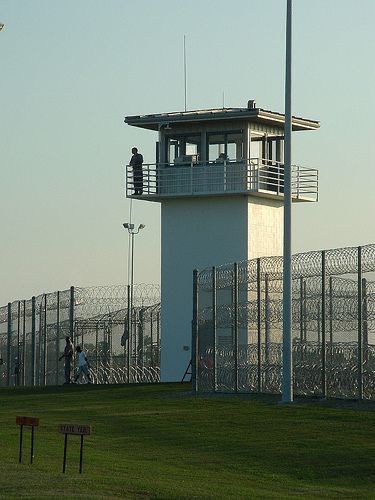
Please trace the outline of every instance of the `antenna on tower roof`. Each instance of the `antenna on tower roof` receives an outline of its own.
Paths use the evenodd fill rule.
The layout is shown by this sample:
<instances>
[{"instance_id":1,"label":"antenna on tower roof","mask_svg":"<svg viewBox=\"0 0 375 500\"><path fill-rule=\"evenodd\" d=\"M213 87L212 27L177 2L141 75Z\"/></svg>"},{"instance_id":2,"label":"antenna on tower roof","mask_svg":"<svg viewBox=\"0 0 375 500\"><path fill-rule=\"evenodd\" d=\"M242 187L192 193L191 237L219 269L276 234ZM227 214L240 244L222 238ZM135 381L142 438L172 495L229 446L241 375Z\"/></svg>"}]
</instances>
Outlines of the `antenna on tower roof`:
<instances>
[{"instance_id":1,"label":"antenna on tower roof","mask_svg":"<svg viewBox=\"0 0 375 500\"><path fill-rule=\"evenodd\" d=\"M186 35L184 35L183 40L183 49L184 69L184 110L187 111L187 73L186 54Z\"/></svg>"}]
</instances>

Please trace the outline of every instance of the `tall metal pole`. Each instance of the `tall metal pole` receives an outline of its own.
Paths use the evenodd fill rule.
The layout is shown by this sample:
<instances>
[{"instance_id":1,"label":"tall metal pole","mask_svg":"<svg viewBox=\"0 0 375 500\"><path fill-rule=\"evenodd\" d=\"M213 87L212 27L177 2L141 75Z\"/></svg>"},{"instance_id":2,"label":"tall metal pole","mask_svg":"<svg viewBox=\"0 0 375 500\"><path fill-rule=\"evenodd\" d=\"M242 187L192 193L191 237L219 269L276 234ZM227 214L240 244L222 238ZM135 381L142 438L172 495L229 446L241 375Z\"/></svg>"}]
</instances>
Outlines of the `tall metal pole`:
<instances>
[{"instance_id":1,"label":"tall metal pole","mask_svg":"<svg viewBox=\"0 0 375 500\"><path fill-rule=\"evenodd\" d=\"M130 223L123 223L123 227L127 230L130 238L130 285L129 282L129 256L128 259L128 275L127 296L128 318L128 330L129 334L128 343L128 349L127 378L128 384L130 381L130 372L131 350L132 346L133 323L133 308L134 302L133 298L134 286L134 236L140 232L140 230L144 229L146 225L140 224L135 232L134 228L134 224ZM136 339L134 339L135 354L137 349Z\"/></svg>"},{"instance_id":2,"label":"tall metal pole","mask_svg":"<svg viewBox=\"0 0 375 500\"><path fill-rule=\"evenodd\" d=\"M327 395L327 384L326 361L326 255L323 249L322 254L322 270L321 268L322 276L321 275L322 283L322 292L321 315L321 322L322 348L321 352L322 358L322 396L324 399Z\"/></svg>"},{"instance_id":3,"label":"tall metal pole","mask_svg":"<svg viewBox=\"0 0 375 500\"><path fill-rule=\"evenodd\" d=\"M361 401L363 398L363 352L362 323L362 299L363 295L362 286L362 248L359 246L357 250L357 263L358 267L357 271L358 275L358 304L357 308L358 312L358 337L357 341L358 349L357 370L358 374L358 397Z\"/></svg>"},{"instance_id":4,"label":"tall metal pole","mask_svg":"<svg viewBox=\"0 0 375 500\"><path fill-rule=\"evenodd\" d=\"M292 354L292 316L291 312L292 290L291 267L292 254L291 251L291 206L292 202L291 191L291 146L292 124L291 101L291 88L292 44L292 0L287 0L286 39L286 60L285 83L285 132L284 175L284 242L283 265L283 368L282 391L282 402L287 403L293 402L293 377Z\"/></svg>"}]
</instances>

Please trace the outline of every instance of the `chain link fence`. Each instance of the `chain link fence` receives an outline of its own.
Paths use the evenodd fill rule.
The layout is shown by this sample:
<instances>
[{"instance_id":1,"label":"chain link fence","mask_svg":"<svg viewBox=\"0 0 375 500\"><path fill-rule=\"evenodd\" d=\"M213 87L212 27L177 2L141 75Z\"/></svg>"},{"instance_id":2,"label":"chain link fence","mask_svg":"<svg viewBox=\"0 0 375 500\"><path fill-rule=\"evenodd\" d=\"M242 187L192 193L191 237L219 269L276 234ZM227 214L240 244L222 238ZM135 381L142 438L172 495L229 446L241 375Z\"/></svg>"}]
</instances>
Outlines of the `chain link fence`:
<instances>
[{"instance_id":1,"label":"chain link fence","mask_svg":"<svg viewBox=\"0 0 375 500\"><path fill-rule=\"evenodd\" d=\"M298 395L344 398L375 399L375 244L365 246L295 254L292 260L293 295L292 314L294 392ZM205 392L247 392L280 393L282 378L282 325L283 321L282 282L283 262L282 257L267 257L203 270L195 273L194 296L195 311L193 325L194 366L196 389Z\"/></svg>"},{"instance_id":2,"label":"chain link fence","mask_svg":"<svg viewBox=\"0 0 375 500\"><path fill-rule=\"evenodd\" d=\"M81 345L87 353L93 379L98 383L122 383L155 382L160 381L160 291L158 285L134 285L131 303L129 286L94 287L88 288L71 287L67 290L43 294L27 300L18 300L0 308L0 386L28 386L61 384L64 380L63 361L58 361L65 346L65 337L70 336L75 345Z\"/></svg>"}]
</instances>

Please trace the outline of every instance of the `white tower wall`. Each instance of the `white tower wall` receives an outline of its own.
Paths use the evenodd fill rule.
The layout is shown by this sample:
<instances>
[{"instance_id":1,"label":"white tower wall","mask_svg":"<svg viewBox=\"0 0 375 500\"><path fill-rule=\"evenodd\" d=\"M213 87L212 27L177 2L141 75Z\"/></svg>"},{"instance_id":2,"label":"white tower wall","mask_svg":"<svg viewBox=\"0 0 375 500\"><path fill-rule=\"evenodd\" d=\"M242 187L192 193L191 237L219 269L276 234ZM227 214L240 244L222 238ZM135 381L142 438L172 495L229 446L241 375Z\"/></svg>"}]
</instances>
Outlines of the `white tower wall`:
<instances>
[{"instance_id":1,"label":"white tower wall","mask_svg":"<svg viewBox=\"0 0 375 500\"><path fill-rule=\"evenodd\" d=\"M161 378L163 382L181 380L191 357L192 284L193 270L237 261L237 262L260 256L282 254L282 228L283 215L282 202L266 199L253 198L248 196L226 196L224 197L206 197L164 200L161 209L161 286L162 292L161 301L162 305L161 318Z\"/></svg>"},{"instance_id":2,"label":"white tower wall","mask_svg":"<svg viewBox=\"0 0 375 500\"><path fill-rule=\"evenodd\" d=\"M248 242L248 254L247 259L269 256L278 256L283 254L283 202L279 200L275 200L264 198L260 198L248 197L248 224L247 228Z\"/></svg>"}]
</instances>

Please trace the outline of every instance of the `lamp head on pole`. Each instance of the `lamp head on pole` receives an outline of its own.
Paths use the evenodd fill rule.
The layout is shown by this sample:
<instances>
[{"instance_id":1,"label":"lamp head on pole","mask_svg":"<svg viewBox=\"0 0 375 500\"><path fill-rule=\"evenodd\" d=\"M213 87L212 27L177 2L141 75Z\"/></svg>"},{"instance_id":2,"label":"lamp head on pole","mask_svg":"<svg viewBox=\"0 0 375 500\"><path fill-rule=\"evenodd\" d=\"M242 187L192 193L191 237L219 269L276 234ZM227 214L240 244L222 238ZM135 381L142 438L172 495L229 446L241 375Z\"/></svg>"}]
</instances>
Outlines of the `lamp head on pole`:
<instances>
[{"instance_id":1,"label":"lamp head on pole","mask_svg":"<svg viewBox=\"0 0 375 500\"><path fill-rule=\"evenodd\" d=\"M4 23L0 22L0 32L4 27Z\"/></svg>"}]
</instances>

